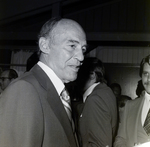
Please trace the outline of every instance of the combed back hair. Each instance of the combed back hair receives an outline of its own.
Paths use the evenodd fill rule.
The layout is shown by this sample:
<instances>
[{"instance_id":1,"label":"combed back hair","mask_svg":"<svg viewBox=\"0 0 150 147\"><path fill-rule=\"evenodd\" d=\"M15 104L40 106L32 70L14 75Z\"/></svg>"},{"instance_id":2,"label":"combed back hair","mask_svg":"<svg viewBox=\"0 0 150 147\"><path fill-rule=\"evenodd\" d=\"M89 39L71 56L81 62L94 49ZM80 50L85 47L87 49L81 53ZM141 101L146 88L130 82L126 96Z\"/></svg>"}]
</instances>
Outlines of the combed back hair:
<instances>
[{"instance_id":1,"label":"combed back hair","mask_svg":"<svg viewBox=\"0 0 150 147\"><path fill-rule=\"evenodd\" d=\"M105 76L105 69L103 64L102 61L95 57L88 57L84 59L83 64L80 69L78 75L79 75L79 79L81 80L85 80L85 81L89 79L91 74L91 73L95 72L96 78L96 82L106 83Z\"/></svg>"},{"instance_id":2,"label":"combed back hair","mask_svg":"<svg viewBox=\"0 0 150 147\"><path fill-rule=\"evenodd\" d=\"M61 19L61 17L54 17L52 18L45 23L42 27L38 36L38 40L40 37L45 37L45 39L48 35L49 37L49 35L58 23Z\"/></svg>"},{"instance_id":3,"label":"combed back hair","mask_svg":"<svg viewBox=\"0 0 150 147\"><path fill-rule=\"evenodd\" d=\"M10 79L16 79L18 76L17 72L13 69L9 69L8 72L9 70L9 74L8 75Z\"/></svg>"},{"instance_id":4,"label":"combed back hair","mask_svg":"<svg viewBox=\"0 0 150 147\"><path fill-rule=\"evenodd\" d=\"M49 39L53 40L52 39L50 34L55 27L61 19L61 17L54 17L52 18L45 23L42 27L38 36L38 40L42 37L43 37L47 38L49 35ZM38 57L40 57L41 51L38 47L37 53Z\"/></svg>"},{"instance_id":5,"label":"combed back hair","mask_svg":"<svg viewBox=\"0 0 150 147\"><path fill-rule=\"evenodd\" d=\"M143 69L145 63L148 63L150 66L150 55L149 55L144 58L142 60L140 64L140 69L139 73L140 77L142 77Z\"/></svg>"}]
</instances>

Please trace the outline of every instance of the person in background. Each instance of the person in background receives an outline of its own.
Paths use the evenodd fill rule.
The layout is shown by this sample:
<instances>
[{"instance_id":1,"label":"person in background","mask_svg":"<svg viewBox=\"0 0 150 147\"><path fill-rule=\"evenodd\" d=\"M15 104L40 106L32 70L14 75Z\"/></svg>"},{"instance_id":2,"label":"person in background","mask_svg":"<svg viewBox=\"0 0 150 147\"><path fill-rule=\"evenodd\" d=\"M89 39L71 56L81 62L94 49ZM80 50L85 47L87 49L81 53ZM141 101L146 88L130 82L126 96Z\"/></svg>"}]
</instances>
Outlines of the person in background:
<instances>
[{"instance_id":1,"label":"person in background","mask_svg":"<svg viewBox=\"0 0 150 147\"><path fill-rule=\"evenodd\" d=\"M78 142L76 139L76 135L73 123L71 116L70 98L65 89L65 83L73 81L77 78L77 74L80 67L84 59L84 54L86 50L87 45L85 32L81 26L75 21L70 19L64 18L52 18L43 25L39 34L39 38L38 42L40 53L39 62L33 66L33 67L30 71L25 73L16 80L11 83L4 92L0 100L0 147L7 147L78 147Z\"/></svg>"},{"instance_id":2,"label":"person in background","mask_svg":"<svg viewBox=\"0 0 150 147\"><path fill-rule=\"evenodd\" d=\"M79 127L81 138L81 145L84 147L94 147L92 146L99 147L112 147L113 142L116 134L117 128L117 111L116 100L115 96L110 88L107 86L105 78L105 70L102 62L98 59L94 57L85 58L85 59L79 71L77 80L79 81L78 84L81 88L84 93L83 94L83 99L84 105L82 113L80 116L79 123Z\"/></svg>"},{"instance_id":3,"label":"person in background","mask_svg":"<svg viewBox=\"0 0 150 147\"><path fill-rule=\"evenodd\" d=\"M150 141L150 121L149 117L150 101L150 55L149 55L142 59L142 60L140 64L140 69L139 73L142 80L142 84L143 84L145 90L142 93L139 98L137 98L131 101L127 101L121 121L119 128L118 133L115 140L114 147L132 147L137 145L138 144L142 144Z\"/></svg>"},{"instance_id":4,"label":"person in background","mask_svg":"<svg viewBox=\"0 0 150 147\"><path fill-rule=\"evenodd\" d=\"M0 78L1 88L3 90L5 90L8 85L15 79L18 77L18 73L13 69L7 69L9 70L4 70L1 74Z\"/></svg>"},{"instance_id":5,"label":"person in background","mask_svg":"<svg viewBox=\"0 0 150 147\"><path fill-rule=\"evenodd\" d=\"M130 97L126 95L122 95L122 89L119 83L113 83L110 85L110 89L111 88L113 92L116 97L117 102L118 116L118 121L119 119L118 124L119 127L119 124L121 121L122 114L124 110L124 107L127 101L127 100L131 100L131 98Z\"/></svg>"},{"instance_id":6,"label":"person in background","mask_svg":"<svg viewBox=\"0 0 150 147\"><path fill-rule=\"evenodd\" d=\"M132 100L131 97L130 97L126 95L120 95L118 102L118 106L119 116L119 123L121 123L121 120L122 114L124 110L126 103L128 100Z\"/></svg>"},{"instance_id":7,"label":"person in background","mask_svg":"<svg viewBox=\"0 0 150 147\"><path fill-rule=\"evenodd\" d=\"M112 83L110 86L110 88L111 88L113 92L116 97L116 98L118 102L119 98L121 95L122 90L120 84L116 83Z\"/></svg>"}]
</instances>

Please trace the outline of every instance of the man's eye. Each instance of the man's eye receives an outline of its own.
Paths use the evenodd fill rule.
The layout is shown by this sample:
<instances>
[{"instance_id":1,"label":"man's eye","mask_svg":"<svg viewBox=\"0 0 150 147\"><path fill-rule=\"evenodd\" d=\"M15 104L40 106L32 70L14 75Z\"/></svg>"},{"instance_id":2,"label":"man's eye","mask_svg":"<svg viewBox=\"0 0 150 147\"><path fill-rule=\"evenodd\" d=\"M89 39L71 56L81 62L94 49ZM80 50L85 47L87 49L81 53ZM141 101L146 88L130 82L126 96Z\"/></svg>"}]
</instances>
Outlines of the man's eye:
<instances>
[{"instance_id":1,"label":"man's eye","mask_svg":"<svg viewBox=\"0 0 150 147\"><path fill-rule=\"evenodd\" d=\"M143 72L144 77L145 76L148 76L148 73L147 72Z\"/></svg>"},{"instance_id":2,"label":"man's eye","mask_svg":"<svg viewBox=\"0 0 150 147\"><path fill-rule=\"evenodd\" d=\"M77 47L75 45L71 45L70 44L71 48L75 49Z\"/></svg>"}]
</instances>

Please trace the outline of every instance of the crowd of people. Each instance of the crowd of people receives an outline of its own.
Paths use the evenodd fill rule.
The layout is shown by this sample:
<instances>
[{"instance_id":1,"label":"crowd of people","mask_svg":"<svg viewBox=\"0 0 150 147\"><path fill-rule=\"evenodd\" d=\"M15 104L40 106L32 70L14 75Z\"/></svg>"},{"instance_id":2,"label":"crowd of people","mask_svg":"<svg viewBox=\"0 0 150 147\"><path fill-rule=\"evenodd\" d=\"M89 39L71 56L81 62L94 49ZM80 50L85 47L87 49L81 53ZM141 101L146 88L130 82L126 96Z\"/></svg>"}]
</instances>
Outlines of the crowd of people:
<instances>
[{"instance_id":1,"label":"crowd of people","mask_svg":"<svg viewBox=\"0 0 150 147\"><path fill-rule=\"evenodd\" d=\"M150 104L150 54L142 59L140 66L140 85L142 85L141 91L137 93L138 97L133 100L128 96L121 94L121 87L118 83L114 83L108 86L105 76L105 68L103 62L99 59L95 57L84 57L87 50L87 46L86 35L82 27L74 20L63 18L52 18L45 23L42 27L38 37L38 47L39 45L38 57L32 66L28 60L30 66L24 74L18 77L17 71L11 69L3 71L0 76L0 83L2 91L0 98L0 147L133 147L146 142L150 142L150 117L148 120ZM82 100L75 105L74 104L74 100Z\"/></svg>"}]
</instances>

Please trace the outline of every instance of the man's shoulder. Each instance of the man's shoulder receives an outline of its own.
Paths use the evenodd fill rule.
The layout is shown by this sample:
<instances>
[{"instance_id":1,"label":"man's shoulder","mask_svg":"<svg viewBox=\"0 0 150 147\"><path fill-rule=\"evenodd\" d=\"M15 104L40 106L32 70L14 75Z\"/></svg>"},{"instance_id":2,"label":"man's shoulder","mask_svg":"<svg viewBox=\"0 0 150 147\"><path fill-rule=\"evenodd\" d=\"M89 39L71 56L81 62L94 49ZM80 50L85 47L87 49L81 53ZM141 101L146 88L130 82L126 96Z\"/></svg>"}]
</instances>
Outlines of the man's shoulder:
<instances>
[{"instance_id":1,"label":"man's shoulder","mask_svg":"<svg viewBox=\"0 0 150 147\"><path fill-rule=\"evenodd\" d=\"M35 65L30 71L24 73L15 80L13 81L16 82L22 80L31 82L32 81L36 80L37 78L43 76L41 75L45 74L43 70L41 69L39 65Z\"/></svg>"},{"instance_id":2,"label":"man's shoulder","mask_svg":"<svg viewBox=\"0 0 150 147\"><path fill-rule=\"evenodd\" d=\"M112 91L105 83L100 83L102 84L98 84L93 91L91 95L93 96L93 99L98 99L96 100L102 102L102 101L107 104L109 104L111 100L112 103L110 104L114 105L116 103L116 99Z\"/></svg>"},{"instance_id":3,"label":"man's shoulder","mask_svg":"<svg viewBox=\"0 0 150 147\"><path fill-rule=\"evenodd\" d=\"M34 70L35 69L31 70L27 72L24 73L10 83L9 86L13 86L18 83L22 82L27 83L34 83L38 80L37 79L34 72L33 73ZM38 75L40 73L37 72L36 74Z\"/></svg>"},{"instance_id":4,"label":"man's shoulder","mask_svg":"<svg viewBox=\"0 0 150 147\"><path fill-rule=\"evenodd\" d=\"M32 81L34 78L33 74L29 71L30 72L27 72L21 75L10 84L12 84L17 82L21 80L28 81Z\"/></svg>"},{"instance_id":5,"label":"man's shoulder","mask_svg":"<svg viewBox=\"0 0 150 147\"><path fill-rule=\"evenodd\" d=\"M133 106L137 107L137 105L140 105L143 99L143 97L138 97L132 100L128 100L126 104L126 107L135 107Z\"/></svg>"},{"instance_id":6,"label":"man's shoulder","mask_svg":"<svg viewBox=\"0 0 150 147\"><path fill-rule=\"evenodd\" d=\"M100 90L102 91L109 90L111 89L106 85L108 84L102 83L98 84L95 88L95 90L101 91Z\"/></svg>"}]
</instances>

